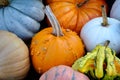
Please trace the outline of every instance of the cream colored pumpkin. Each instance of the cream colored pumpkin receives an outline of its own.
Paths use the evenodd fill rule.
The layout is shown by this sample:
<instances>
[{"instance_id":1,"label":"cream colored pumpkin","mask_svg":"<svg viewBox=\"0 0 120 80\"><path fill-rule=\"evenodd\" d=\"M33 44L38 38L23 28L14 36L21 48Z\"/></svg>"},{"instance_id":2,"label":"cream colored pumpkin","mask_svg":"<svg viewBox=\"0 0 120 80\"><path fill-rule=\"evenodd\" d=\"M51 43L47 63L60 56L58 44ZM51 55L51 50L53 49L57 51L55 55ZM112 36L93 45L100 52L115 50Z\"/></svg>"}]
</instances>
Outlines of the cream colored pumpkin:
<instances>
[{"instance_id":1,"label":"cream colored pumpkin","mask_svg":"<svg viewBox=\"0 0 120 80\"><path fill-rule=\"evenodd\" d=\"M87 51L92 51L90 50L94 49L97 44L105 44L103 43L107 40L109 40L111 44L108 46L113 49L117 52L118 55L120 52L120 21L114 18L107 17L106 14L104 14L105 9L103 12L104 16L102 17L98 17L91 20L83 26L83 27L81 31L80 36L84 43Z\"/></svg>"},{"instance_id":2,"label":"cream colored pumpkin","mask_svg":"<svg viewBox=\"0 0 120 80\"><path fill-rule=\"evenodd\" d=\"M28 49L24 42L14 34L9 32L0 30L0 80L23 80L23 79L26 75L28 72L30 67L29 54Z\"/></svg>"}]
</instances>

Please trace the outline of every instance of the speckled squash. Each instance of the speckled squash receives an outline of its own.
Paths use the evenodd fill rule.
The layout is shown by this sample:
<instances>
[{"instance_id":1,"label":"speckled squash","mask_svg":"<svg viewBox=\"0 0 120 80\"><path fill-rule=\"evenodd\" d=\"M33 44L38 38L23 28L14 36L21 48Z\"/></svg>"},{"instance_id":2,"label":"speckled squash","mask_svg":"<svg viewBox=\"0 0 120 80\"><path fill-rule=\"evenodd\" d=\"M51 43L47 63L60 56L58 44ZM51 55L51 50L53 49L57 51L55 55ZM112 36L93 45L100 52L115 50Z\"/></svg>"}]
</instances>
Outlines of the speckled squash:
<instances>
[{"instance_id":1,"label":"speckled squash","mask_svg":"<svg viewBox=\"0 0 120 80\"><path fill-rule=\"evenodd\" d=\"M46 8L46 13L49 17L52 25L52 27L46 28L37 33L32 39L31 45L30 47L32 63L35 69L38 73L42 73L46 71L52 67L58 65L62 64L66 65L71 66L75 60L84 55L84 43L83 45L82 41L78 35L74 32L68 29L61 29L59 23L58 25L57 20L51 12L50 8L49 10L48 8L48 13ZM50 17L51 16L53 17Z\"/></svg>"}]
</instances>

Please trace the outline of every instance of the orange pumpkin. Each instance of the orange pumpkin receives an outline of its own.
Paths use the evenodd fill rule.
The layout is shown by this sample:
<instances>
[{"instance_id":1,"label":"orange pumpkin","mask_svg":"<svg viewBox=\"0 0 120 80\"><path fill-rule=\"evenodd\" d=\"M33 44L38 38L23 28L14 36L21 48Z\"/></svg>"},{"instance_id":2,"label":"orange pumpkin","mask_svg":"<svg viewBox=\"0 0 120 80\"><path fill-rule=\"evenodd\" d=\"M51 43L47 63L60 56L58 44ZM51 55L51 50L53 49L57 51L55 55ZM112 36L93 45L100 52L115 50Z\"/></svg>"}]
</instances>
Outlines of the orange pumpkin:
<instances>
[{"instance_id":1,"label":"orange pumpkin","mask_svg":"<svg viewBox=\"0 0 120 80\"><path fill-rule=\"evenodd\" d=\"M47 4L49 4L53 12L57 18L62 27L66 28L66 29L68 28L72 30L77 32L78 34L81 30L81 29L85 23L92 19L96 17L98 17L102 15L101 12L102 14L101 9L101 5L105 5L107 8L107 5L105 1L106 0L46 0Z\"/></svg>"},{"instance_id":2,"label":"orange pumpkin","mask_svg":"<svg viewBox=\"0 0 120 80\"><path fill-rule=\"evenodd\" d=\"M52 27L46 28L37 33L32 39L31 45L30 47L31 53L31 57L33 65L35 69L38 73L42 73L46 71L52 67L55 66L62 64L66 65L71 66L76 59L78 59L78 58L83 56L85 51L84 50L84 45L81 40L79 36L74 32L70 30L66 29L61 29L59 24L58 24L57 20L53 14L48 14L52 12L49 11L51 11L49 7L48 6L45 10L46 13L48 17L49 18L52 25Z\"/></svg>"}]
</instances>

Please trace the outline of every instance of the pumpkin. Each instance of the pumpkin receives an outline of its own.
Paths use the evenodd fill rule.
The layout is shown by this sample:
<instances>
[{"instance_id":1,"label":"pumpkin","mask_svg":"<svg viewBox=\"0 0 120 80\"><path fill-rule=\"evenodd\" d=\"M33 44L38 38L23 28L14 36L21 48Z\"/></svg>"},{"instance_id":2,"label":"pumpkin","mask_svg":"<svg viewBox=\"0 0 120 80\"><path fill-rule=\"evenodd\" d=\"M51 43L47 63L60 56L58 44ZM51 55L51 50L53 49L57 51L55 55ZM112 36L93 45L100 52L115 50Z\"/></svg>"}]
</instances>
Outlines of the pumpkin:
<instances>
[{"instance_id":1,"label":"pumpkin","mask_svg":"<svg viewBox=\"0 0 120 80\"><path fill-rule=\"evenodd\" d=\"M113 18L120 20L120 14L119 16L120 10L119 11L120 7L119 3L120 5L120 0L115 0L115 2L114 2L110 11L110 17Z\"/></svg>"},{"instance_id":2,"label":"pumpkin","mask_svg":"<svg viewBox=\"0 0 120 80\"><path fill-rule=\"evenodd\" d=\"M62 64L66 65L71 66L75 60L84 55L84 43L83 45L82 41L78 35L74 32L68 29L63 29L63 28L61 29L59 24L57 20L53 14L51 10L47 5L45 11L52 25L52 27L45 28L36 34L35 35L32 39L31 43L30 48L32 63L35 69L38 73L42 73L46 71L52 67L58 65Z\"/></svg>"},{"instance_id":3,"label":"pumpkin","mask_svg":"<svg viewBox=\"0 0 120 80\"><path fill-rule=\"evenodd\" d=\"M14 34L10 32L6 31L4 31L0 30L0 80L23 80L27 74L29 70L30 66L29 55L28 49L25 43L19 38Z\"/></svg>"},{"instance_id":4,"label":"pumpkin","mask_svg":"<svg viewBox=\"0 0 120 80\"><path fill-rule=\"evenodd\" d=\"M102 44L107 40L108 40L112 43L108 46L113 49L117 52L117 55L120 51L119 47L120 49L120 21L116 19L108 17L107 16L105 12L104 7L102 8L103 10L103 17L101 17L95 18L91 20L87 23L85 24L81 31L80 35L84 43L87 50L87 51L91 51L97 44Z\"/></svg>"},{"instance_id":5,"label":"pumpkin","mask_svg":"<svg viewBox=\"0 0 120 80\"><path fill-rule=\"evenodd\" d=\"M44 7L44 6L41 1L37 0L0 0L0 30L6 30L14 33L24 40L29 39L40 29L40 23L38 23L44 19L44 13L42 8Z\"/></svg>"},{"instance_id":6,"label":"pumpkin","mask_svg":"<svg viewBox=\"0 0 120 80\"><path fill-rule=\"evenodd\" d=\"M49 4L53 12L57 18L59 22L61 25L62 26L67 29L68 28L72 30L77 32L79 35L79 33L81 30L81 29L85 23L94 18L97 17L101 16L101 11L100 6L102 5L106 5L107 7L105 0L46 0L47 4Z\"/></svg>"},{"instance_id":7,"label":"pumpkin","mask_svg":"<svg viewBox=\"0 0 120 80\"><path fill-rule=\"evenodd\" d=\"M39 80L90 80L85 74L75 71L70 67L68 66L62 65L57 66L53 67L46 72L41 76Z\"/></svg>"}]
</instances>

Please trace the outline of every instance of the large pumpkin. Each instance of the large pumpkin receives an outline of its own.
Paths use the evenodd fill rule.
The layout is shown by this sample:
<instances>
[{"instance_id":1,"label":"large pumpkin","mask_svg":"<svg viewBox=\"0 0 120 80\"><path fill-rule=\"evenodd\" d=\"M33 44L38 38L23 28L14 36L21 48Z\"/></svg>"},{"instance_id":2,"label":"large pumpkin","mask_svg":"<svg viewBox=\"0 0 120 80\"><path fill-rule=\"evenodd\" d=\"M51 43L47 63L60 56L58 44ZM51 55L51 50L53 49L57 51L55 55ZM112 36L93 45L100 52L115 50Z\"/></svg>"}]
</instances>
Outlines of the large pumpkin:
<instances>
[{"instance_id":1,"label":"large pumpkin","mask_svg":"<svg viewBox=\"0 0 120 80\"><path fill-rule=\"evenodd\" d=\"M102 5L106 5L107 7L105 0L45 0L47 1L47 5L48 3L52 9L53 13L54 13L58 20L62 27L63 26L64 28L68 28L79 33L84 24L90 20L96 17L102 16L101 15L101 10L100 6Z\"/></svg>"},{"instance_id":2,"label":"large pumpkin","mask_svg":"<svg viewBox=\"0 0 120 80\"><path fill-rule=\"evenodd\" d=\"M71 66L75 60L84 55L84 46L80 38L76 33L71 31L71 30L66 29L62 29L61 31L60 26L57 22L57 19L54 17L49 8L48 9L47 11L46 9L46 14L47 14L49 19L50 19L52 26L53 27L46 28L41 31L35 35L32 39L30 50L31 50L31 57L33 65L35 69L38 73L41 73L46 71L50 68L57 65L62 64L66 65Z\"/></svg>"},{"instance_id":3,"label":"large pumpkin","mask_svg":"<svg viewBox=\"0 0 120 80\"><path fill-rule=\"evenodd\" d=\"M28 49L24 42L14 34L10 32L5 31L1 31L0 29L0 80L23 80L27 74L29 70L30 66L29 55Z\"/></svg>"},{"instance_id":4,"label":"large pumpkin","mask_svg":"<svg viewBox=\"0 0 120 80\"><path fill-rule=\"evenodd\" d=\"M85 74L75 71L70 67L68 66L62 65L57 66L53 67L46 72L41 76L39 80L90 80Z\"/></svg>"},{"instance_id":5,"label":"large pumpkin","mask_svg":"<svg viewBox=\"0 0 120 80\"><path fill-rule=\"evenodd\" d=\"M41 1L37 0L0 0L0 30L6 30L12 32L16 34L21 38L25 40L26 39L27 39L31 38L34 34L36 32L40 29L40 25L39 21L43 20L44 16L44 13L42 8L44 7Z\"/></svg>"}]
</instances>

